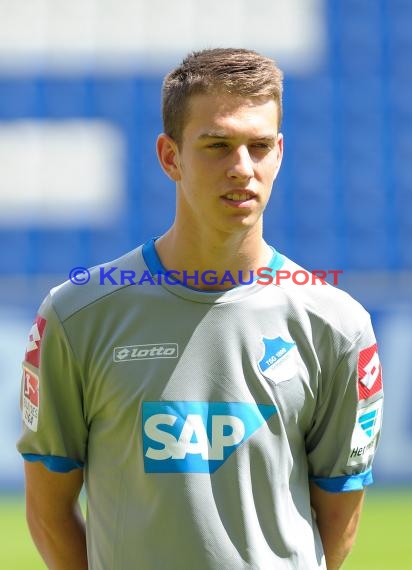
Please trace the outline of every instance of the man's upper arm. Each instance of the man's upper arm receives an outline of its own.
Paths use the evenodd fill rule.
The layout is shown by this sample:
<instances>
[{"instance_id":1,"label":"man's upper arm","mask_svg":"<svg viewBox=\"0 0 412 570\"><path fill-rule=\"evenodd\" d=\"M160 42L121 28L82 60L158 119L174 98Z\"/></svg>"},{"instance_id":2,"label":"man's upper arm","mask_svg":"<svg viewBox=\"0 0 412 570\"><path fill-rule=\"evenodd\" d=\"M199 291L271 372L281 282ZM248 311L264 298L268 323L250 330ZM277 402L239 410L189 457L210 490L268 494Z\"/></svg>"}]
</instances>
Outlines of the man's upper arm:
<instances>
[{"instance_id":1,"label":"man's upper arm","mask_svg":"<svg viewBox=\"0 0 412 570\"><path fill-rule=\"evenodd\" d=\"M363 505L364 495L364 490L338 493L331 493L320 488L319 486L312 482L310 486L311 505L315 513L316 521L322 542L326 560L327 568L333 570L339 569L352 548L355 540Z\"/></svg>"},{"instance_id":2,"label":"man's upper arm","mask_svg":"<svg viewBox=\"0 0 412 570\"><path fill-rule=\"evenodd\" d=\"M26 494L27 514L29 520L33 514L34 516L49 520L60 517L64 513L73 511L83 484L83 469L75 469L67 473L59 473L48 470L40 461L32 462L25 461Z\"/></svg>"},{"instance_id":3,"label":"man's upper arm","mask_svg":"<svg viewBox=\"0 0 412 570\"><path fill-rule=\"evenodd\" d=\"M310 489L311 505L315 512L317 521L338 525L343 532L347 529L356 530L363 505L365 490L337 493L332 493L324 490L314 483L310 483Z\"/></svg>"},{"instance_id":4,"label":"man's upper arm","mask_svg":"<svg viewBox=\"0 0 412 570\"><path fill-rule=\"evenodd\" d=\"M25 461L26 485L26 508L28 525L34 542L48 568L73 570L87 570L88 566L85 527L85 523L77 500L83 483L83 471L79 468L66 473L53 472L47 469L41 461L31 462Z\"/></svg>"}]
</instances>

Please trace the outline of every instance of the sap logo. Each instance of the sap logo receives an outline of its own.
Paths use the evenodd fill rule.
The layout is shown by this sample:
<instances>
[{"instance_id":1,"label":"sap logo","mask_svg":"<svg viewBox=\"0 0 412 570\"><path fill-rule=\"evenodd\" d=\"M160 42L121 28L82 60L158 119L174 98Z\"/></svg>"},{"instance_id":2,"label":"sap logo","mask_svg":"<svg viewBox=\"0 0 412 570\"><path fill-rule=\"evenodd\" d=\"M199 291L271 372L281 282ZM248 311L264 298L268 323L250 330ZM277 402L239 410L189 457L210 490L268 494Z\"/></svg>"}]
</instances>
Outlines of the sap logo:
<instances>
[{"instance_id":1,"label":"sap logo","mask_svg":"<svg viewBox=\"0 0 412 570\"><path fill-rule=\"evenodd\" d=\"M289 358L296 355L296 343L285 341L279 336L273 339L263 337L262 340L264 354L258 364L260 370L262 374L276 384L283 381L291 379L297 372L296 362L295 358Z\"/></svg>"},{"instance_id":2,"label":"sap logo","mask_svg":"<svg viewBox=\"0 0 412 570\"><path fill-rule=\"evenodd\" d=\"M169 358L178 358L178 344L174 343L160 343L158 344L132 345L132 346L115 347L113 351L113 358L114 362L121 362L135 360Z\"/></svg>"},{"instance_id":3,"label":"sap logo","mask_svg":"<svg viewBox=\"0 0 412 570\"><path fill-rule=\"evenodd\" d=\"M231 454L257 430L277 411L274 405L259 405L250 403L202 402L169 401L167 402L144 402L142 408L143 451L145 471L149 473L160 472L184 472L213 473L226 461Z\"/></svg>"}]
</instances>

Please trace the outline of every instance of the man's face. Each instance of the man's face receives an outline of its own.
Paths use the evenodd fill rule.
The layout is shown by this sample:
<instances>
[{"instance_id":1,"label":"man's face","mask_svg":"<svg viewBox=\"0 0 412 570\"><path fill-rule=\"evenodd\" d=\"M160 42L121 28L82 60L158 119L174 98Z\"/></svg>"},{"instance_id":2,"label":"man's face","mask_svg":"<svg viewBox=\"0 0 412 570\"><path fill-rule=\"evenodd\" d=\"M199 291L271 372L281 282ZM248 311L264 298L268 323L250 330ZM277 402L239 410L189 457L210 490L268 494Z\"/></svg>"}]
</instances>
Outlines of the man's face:
<instances>
[{"instance_id":1,"label":"man's face","mask_svg":"<svg viewBox=\"0 0 412 570\"><path fill-rule=\"evenodd\" d=\"M237 96L216 93L208 95L197 95L190 98L189 117L184 129L180 149L176 147L174 160L176 165L173 178L177 183L177 215L187 229L206 225L211 230L230 233L260 228L261 216L271 194L272 185L280 166L283 147L282 135L277 132L278 114L277 105L273 99L264 98L255 100Z\"/></svg>"}]
</instances>

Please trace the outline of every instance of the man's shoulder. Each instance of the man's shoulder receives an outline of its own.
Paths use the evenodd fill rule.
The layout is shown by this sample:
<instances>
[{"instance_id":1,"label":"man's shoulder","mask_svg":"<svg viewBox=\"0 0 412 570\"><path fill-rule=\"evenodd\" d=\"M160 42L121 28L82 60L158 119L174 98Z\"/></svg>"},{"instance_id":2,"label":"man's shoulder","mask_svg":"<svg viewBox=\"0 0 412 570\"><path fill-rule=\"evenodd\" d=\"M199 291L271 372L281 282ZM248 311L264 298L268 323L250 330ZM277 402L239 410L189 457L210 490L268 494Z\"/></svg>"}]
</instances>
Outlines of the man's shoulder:
<instances>
[{"instance_id":1,"label":"man's shoulder","mask_svg":"<svg viewBox=\"0 0 412 570\"><path fill-rule=\"evenodd\" d=\"M285 256L282 270L289 273L290 277L279 282L279 287L283 288L286 294L291 297L291 302L300 306L311 318L316 320L322 325L331 327L349 339L353 339L369 324L370 316L366 309L348 293L318 277L321 273L315 275Z\"/></svg>"},{"instance_id":2,"label":"man's shoulder","mask_svg":"<svg viewBox=\"0 0 412 570\"><path fill-rule=\"evenodd\" d=\"M141 253L142 245L118 258L89 268L78 268L70 274L70 279L56 286L50 291L49 300L62 322L74 314L108 296L114 295L132 283L131 276L137 276L146 269Z\"/></svg>"}]
</instances>

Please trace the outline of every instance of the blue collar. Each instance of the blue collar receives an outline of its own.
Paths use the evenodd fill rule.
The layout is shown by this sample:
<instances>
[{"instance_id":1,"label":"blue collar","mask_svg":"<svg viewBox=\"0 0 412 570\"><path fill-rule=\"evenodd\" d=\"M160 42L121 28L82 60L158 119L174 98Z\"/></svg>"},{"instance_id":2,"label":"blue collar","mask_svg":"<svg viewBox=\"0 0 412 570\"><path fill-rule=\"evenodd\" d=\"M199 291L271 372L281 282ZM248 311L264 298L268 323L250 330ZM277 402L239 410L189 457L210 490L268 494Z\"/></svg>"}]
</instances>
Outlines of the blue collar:
<instances>
[{"instance_id":1,"label":"blue collar","mask_svg":"<svg viewBox=\"0 0 412 570\"><path fill-rule=\"evenodd\" d=\"M166 274L168 270L163 265L157 253L155 246L155 242L157 238L151 238L142 246L142 255L145 262L152 275ZM284 257L272 247L273 253L272 257L266 267L270 268L273 273L281 268L284 263ZM200 292L211 293L211 290L205 290L195 289L181 283L181 285L189 289ZM255 281L260 277L256 274ZM223 291L215 291L219 293Z\"/></svg>"}]
</instances>

